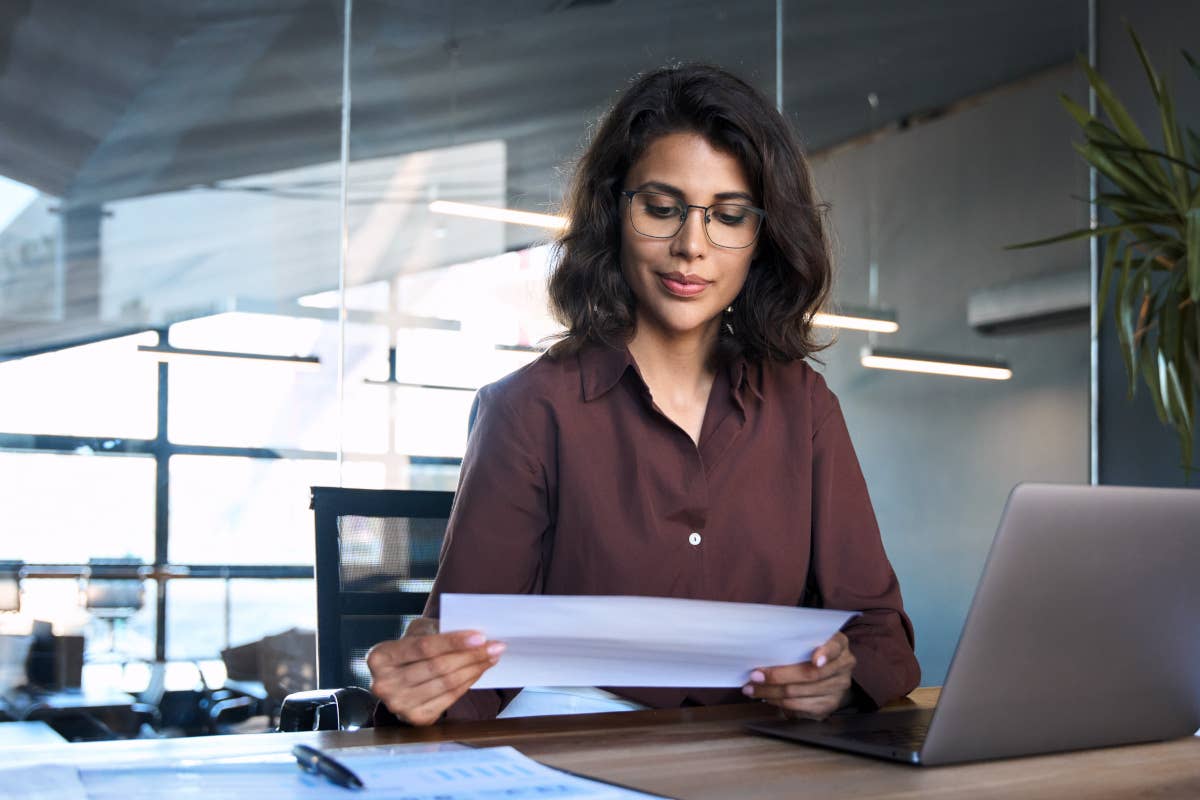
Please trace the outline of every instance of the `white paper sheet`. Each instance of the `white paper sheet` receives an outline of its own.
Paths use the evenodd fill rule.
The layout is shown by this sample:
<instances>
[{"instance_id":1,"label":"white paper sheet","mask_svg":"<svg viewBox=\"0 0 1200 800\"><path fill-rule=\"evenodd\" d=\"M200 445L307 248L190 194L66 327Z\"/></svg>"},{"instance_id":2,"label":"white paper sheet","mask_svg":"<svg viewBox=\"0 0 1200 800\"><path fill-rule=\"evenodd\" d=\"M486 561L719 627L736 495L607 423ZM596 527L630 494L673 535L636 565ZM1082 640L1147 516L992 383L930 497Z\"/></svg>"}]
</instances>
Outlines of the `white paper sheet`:
<instances>
[{"instance_id":1,"label":"white paper sheet","mask_svg":"<svg viewBox=\"0 0 1200 800\"><path fill-rule=\"evenodd\" d=\"M71 766L48 764L37 765L0 770L0 800L87 800L88 796L76 768Z\"/></svg>"},{"instance_id":2,"label":"white paper sheet","mask_svg":"<svg viewBox=\"0 0 1200 800\"><path fill-rule=\"evenodd\" d=\"M858 612L793 607L650 597L444 594L441 599L441 631L473 629L508 645L498 664L486 672L473 688L560 686L734 687L743 685L754 668L803 662Z\"/></svg>"},{"instance_id":3,"label":"white paper sheet","mask_svg":"<svg viewBox=\"0 0 1200 800\"><path fill-rule=\"evenodd\" d=\"M81 773L91 800L156 800L160 798L219 798L223 800L260 800L279 796L299 800L342 800L355 797L407 800L495 800L499 798L586 798L590 800L651 800L654 796L565 773L536 762L510 747L472 749L456 744L430 744L334 749L326 751L362 779L364 791L351 791L298 769L285 741L280 752L237 759L87 768Z\"/></svg>"}]
</instances>

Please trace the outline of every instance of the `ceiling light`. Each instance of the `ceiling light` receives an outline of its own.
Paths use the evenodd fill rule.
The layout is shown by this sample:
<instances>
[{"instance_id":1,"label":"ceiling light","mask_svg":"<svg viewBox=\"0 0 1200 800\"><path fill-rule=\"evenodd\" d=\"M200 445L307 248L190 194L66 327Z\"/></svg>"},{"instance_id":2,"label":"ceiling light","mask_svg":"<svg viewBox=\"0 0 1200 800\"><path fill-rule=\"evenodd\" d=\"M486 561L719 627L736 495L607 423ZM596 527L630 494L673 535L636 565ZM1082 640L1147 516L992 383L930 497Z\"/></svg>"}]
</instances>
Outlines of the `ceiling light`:
<instances>
[{"instance_id":1,"label":"ceiling light","mask_svg":"<svg viewBox=\"0 0 1200 800\"><path fill-rule=\"evenodd\" d=\"M440 200L429 203L429 211L436 213L522 225L558 230L567 226L566 217L480 205Z\"/></svg>"},{"instance_id":2,"label":"ceiling light","mask_svg":"<svg viewBox=\"0 0 1200 800\"><path fill-rule=\"evenodd\" d=\"M894 311L879 308L839 306L836 313L826 312L819 312L813 315L812 321L814 326L855 330L877 333L895 333L900 329Z\"/></svg>"},{"instance_id":3,"label":"ceiling light","mask_svg":"<svg viewBox=\"0 0 1200 800\"><path fill-rule=\"evenodd\" d=\"M195 361L199 358L243 360L266 364L285 364L297 369L316 370L320 368L320 359L314 355L305 356L256 353L185 348L179 348L168 345L138 345L138 352L153 354L159 362L184 361Z\"/></svg>"},{"instance_id":4,"label":"ceiling light","mask_svg":"<svg viewBox=\"0 0 1200 800\"><path fill-rule=\"evenodd\" d=\"M1012 371L1004 361L973 359L895 349L869 347L862 350L861 363L864 367L949 376L993 380L1009 380L1012 376Z\"/></svg>"},{"instance_id":5,"label":"ceiling light","mask_svg":"<svg viewBox=\"0 0 1200 800\"><path fill-rule=\"evenodd\" d=\"M494 349L498 351L534 353L542 353L546 352L547 348L539 345L527 344L495 344Z\"/></svg>"}]
</instances>

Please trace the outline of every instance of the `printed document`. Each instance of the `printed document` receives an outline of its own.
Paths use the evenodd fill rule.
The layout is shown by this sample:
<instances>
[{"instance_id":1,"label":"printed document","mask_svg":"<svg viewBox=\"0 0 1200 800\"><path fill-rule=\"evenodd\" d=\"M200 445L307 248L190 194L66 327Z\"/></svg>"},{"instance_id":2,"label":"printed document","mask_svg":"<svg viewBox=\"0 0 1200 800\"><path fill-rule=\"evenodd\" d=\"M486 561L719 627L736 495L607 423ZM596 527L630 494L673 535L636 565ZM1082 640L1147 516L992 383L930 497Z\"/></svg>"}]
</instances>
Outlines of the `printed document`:
<instances>
[{"instance_id":1,"label":"printed document","mask_svg":"<svg viewBox=\"0 0 1200 800\"><path fill-rule=\"evenodd\" d=\"M0 798L49 798L53 800L189 800L260 800L279 797L297 800L348 800L356 797L385 800L489 800L527 798L606 800L655 800L656 796L560 771L541 764L510 747L472 748L450 743L332 749L328 751L363 781L363 790L348 790L299 769L287 749L295 739L278 734L283 751L231 759L149 762L143 759L128 765L115 764L80 768L44 765L16 770L0 769L0 785L9 787ZM12 788L14 781L24 782L25 791Z\"/></svg>"},{"instance_id":2,"label":"printed document","mask_svg":"<svg viewBox=\"0 0 1200 800\"><path fill-rule=\"evenodd\" d=\"M757 604L628 596L481 595L442 594L440 631L472 629L508 645L498 664L487 671L473 688L503 688L537 686L739 687L747 682L752 669L808 661L813 651L840 630L857 612Z\"/></svg>"}]
</instances>

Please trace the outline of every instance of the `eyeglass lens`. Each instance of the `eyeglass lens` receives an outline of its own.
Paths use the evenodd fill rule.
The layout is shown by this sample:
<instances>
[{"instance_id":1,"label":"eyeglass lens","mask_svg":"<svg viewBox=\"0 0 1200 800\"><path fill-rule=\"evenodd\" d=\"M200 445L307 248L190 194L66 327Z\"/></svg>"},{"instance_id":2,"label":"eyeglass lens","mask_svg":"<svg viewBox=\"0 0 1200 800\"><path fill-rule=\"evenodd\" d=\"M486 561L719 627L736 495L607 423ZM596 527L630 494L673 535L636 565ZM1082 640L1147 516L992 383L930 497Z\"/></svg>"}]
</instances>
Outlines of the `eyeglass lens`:
<instances>
[{"instance_id":1,"label":"eyeglass lens","mask_svg":"<svg viewBox=\"0 0 1200 800\"><path fill-rule=\"evenodd\" d=\"M630 209L631 221L635 230L644 235L657 238L672 238L682 228L685 218L685 206L672 196L653 192L635 192L630 198ZM755 240L763 217L754 209L735 203L723 203L710 206L704 214L705 226L708 237L713 244L724 247L737 248L749 246Z\"/></svg>"}]
</instances>

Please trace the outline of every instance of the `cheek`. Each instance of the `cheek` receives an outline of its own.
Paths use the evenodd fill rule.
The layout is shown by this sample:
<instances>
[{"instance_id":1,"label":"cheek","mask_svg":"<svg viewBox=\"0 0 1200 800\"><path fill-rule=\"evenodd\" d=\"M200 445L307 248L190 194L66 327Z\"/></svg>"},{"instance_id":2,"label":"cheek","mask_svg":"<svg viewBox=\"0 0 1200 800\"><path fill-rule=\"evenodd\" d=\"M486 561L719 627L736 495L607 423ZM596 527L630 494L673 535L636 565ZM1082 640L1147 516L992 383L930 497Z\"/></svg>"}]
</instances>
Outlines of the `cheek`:
<instances>
[{"instance_id":1,"label":"cheek","mask_svg":"<svg viewBox=\"0 0 1200 800\"><path fill-rule=\"evenodd\" d=\"M731 298L737 296L744 287L750 273L752 262L748 261L733 271L736 276L731 283Z\"/></svg>"}]
</instances>

